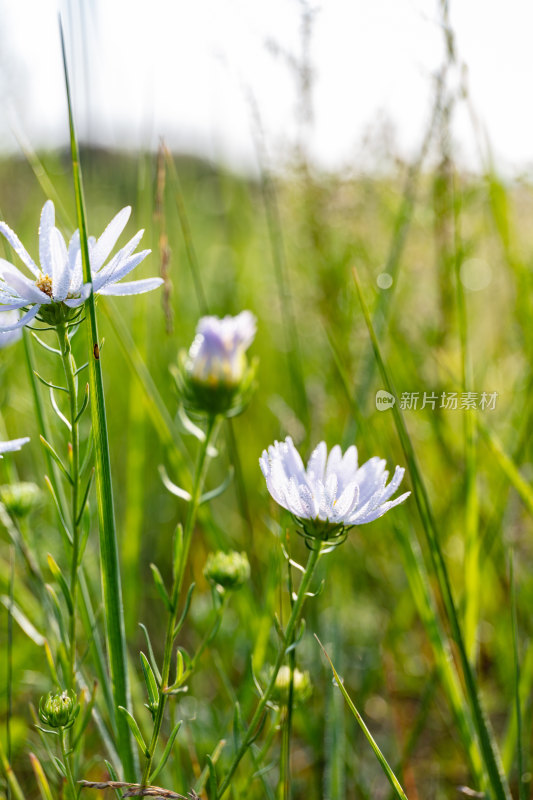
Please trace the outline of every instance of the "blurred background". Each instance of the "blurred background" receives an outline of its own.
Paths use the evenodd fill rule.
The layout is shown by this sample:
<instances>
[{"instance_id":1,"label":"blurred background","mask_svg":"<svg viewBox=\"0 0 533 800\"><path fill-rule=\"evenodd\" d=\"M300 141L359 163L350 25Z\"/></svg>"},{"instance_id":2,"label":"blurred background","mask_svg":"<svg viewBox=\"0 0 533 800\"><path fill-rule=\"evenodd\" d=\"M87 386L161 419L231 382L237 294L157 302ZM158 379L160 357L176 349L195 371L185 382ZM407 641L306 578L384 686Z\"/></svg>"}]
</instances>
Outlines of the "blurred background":
<instances>
[{"instance_id":1,"label":"blurred background","mask_svg":"<svg viewBox=\"0 0 533 800\"><path fill-rule=\"evenodd\" d=\"M18 139L26 137L36 147L57 147L66 143L66 113L58 32L58 12L62 16L73 77L80 135L87 144L107 147L154 148L162 135L173 149L213 158L247 170L258 168L250 128L250 103L257 104L275 163L282 165L293 145L305 146L314 163L331 170L370 163L363 145L370 138L388 135L401 156L413 156L426 120L436 72L440 69L446 49L441 0L378 0L372 3L332 0L322 3L303 0L274 0L268 3L243 0L152 1L149 8L144 0L18 0L1 0L2 25L0 45L0 94L3 112L0 122L0 146L16 152ZM533 10L520 0L505 3L470 0L451 4L447 16L455 35L458 61L455 82L467 81L482 132L487 126L496 162L507 173L530 168L533 127L528 99L533 59L528 37L533 23ZM471 169L481 168L467 111L458 112L451 127L463 162Z\"/></svg>"}]
</instances>

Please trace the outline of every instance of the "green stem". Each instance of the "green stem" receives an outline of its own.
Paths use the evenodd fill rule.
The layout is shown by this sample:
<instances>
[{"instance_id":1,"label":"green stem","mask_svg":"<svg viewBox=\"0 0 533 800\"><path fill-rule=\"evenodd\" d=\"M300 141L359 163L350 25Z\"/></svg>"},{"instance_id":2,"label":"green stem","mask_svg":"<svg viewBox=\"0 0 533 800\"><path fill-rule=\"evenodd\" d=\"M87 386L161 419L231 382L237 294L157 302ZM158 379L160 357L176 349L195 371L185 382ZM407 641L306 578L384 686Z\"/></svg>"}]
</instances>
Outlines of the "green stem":
<instances>
[{"instance_id":1,"label":"green stem","mask_svg":"<svg viewBox=\"0 0 533 800\"><path fill-rule=\"evenodd\" d=\"M184 529L179 565L175 575L171 599L171 611L168 618L165 643L158 707L155 715L153 732L148 750L149 754L144 767L142 779L142 785L148 785L156 748L161 728L167 697L166 691L168 687L173 647L175 639L175 629L181 591L199 503L203 487L208 461L208 452L210 443L214 436L217 424L217 416L209 416L206 434L199 453Z\"/></svg>"},{"instance_id":2,"label":"green stem","mask_svg":"<svg viewBox=\"0 0 533 800\"><path fill-rule=\"evenodd\" d=\"M242 758L253 741L256 730L261 720L265 708L274 688L277 676L286 654L286 650L292 641L299 621L307 593L321 553L321 542L317 547L311 550L298 592L285 632L284 638L276 659L269 682L259 702L241 743L227 773L218 790L218 795L220 799L229 787L233 776Z\"/></svg>"},{"instance_id":3,"label":"green stem","mask_svg":"<svg viewBox=\"0 0 533 800\"><path fill-rule=\"evenodd\" d=\"M69 404L71 431L71 443L72 447L71 462L72 493L71 498L71 515L72 555L70 579L70 591L72 602L69 623L69 641L70 645L69 660L69 673L67 683L68 688L75 688L76 666L76 602L78 578L79 540L78 507L80 490L79 457L79 426L77 421L78 407L76 368L71 349L71 344L68 334L68 329L66 325L57 325L57 332L69 395Z\"/></svg>"},{"instance_id":4,"label":"green stem","mask_svg":"<svg viewBox=\"0 0 533 800\"><path fill-rule=\"evenodd\" d=\"M33 353L30 333L24 326L23 333L23 342L28 372L29 380L34 401L35 411L39 430L46 440L51 441L46 418L40 393L40 389L35 374L35 361ZM65 499L62 484L58 477L58 468L47 449L44 449L44 453L50 481L62 509L65 507Z\"/></svg>"},{"instance_id":5,"label":"green stem","mask_svg":"<svg viewBox=\"0 0 533 800\"><path fill-rule=\"evenodd\" d=\"M294 699L294 680L295 658L295 648L290 651L289 658L289 663L290 673L287 702L282 719L282 740L280 758L280 768L279 787L278 794L282 800L290 800L291 796L291 768L290 759L293 705ZM289 595L291 602L291 609L293 604L293 587L291 567L290 562L288 565L288 583Z\"/></svg>"},{"instance_id":6,"label":"green stem","mask_svg":"<svg viewBox=\"0 0 533 800\"><path fill-rule=\"evenodd\" d=\"M85 304L88 321L87 329L91 399L91 409L95 448L96 480L103 594L106 624L106 637L115 710L120 705L130 710L131 704L127 666L127 656L117 536L116 531L107 422L95 303L89 255L85 205L78 144L75 130L63 32L61 27L61 40L69 116L71 155L75 193L77 221L79 226L84 283L91 285L91 292ZM133 780L136 773L136 753L133 749L132 738L126 717L122 714L116 714L117 748L126 780Z\"/></svg>"},{"instance_id":7,"label":"green stem","mask_svg":"<svg viewBox=\"0 0 533 800\"><path fill-rule=\"evenodd\" d=\"M59 732L62 756L63 756L63 763L65 768L68 786L73 800L77 800L78 795L78 791L76 783L74 779L70 762L71 754L68 750L67 743L67 736L64 728L60 728Z\"/></svg>"}]
</instances>

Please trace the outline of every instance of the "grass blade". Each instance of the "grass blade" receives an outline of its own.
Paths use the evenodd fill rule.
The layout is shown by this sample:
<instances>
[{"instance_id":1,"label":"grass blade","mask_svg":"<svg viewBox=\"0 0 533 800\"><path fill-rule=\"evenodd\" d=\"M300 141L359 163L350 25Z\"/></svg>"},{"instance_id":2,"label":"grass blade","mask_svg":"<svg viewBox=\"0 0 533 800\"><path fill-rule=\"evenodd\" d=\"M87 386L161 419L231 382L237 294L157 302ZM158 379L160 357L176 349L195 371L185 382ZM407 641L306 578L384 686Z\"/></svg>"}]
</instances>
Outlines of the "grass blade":
<instances>
[{"instance_id":1,"label":"grass blade","mask_svg":"<svg viewBox=\"0 0 533 800\"><path fill-rule=\"evenodd\" d=\"M470 664L453 597L450 580L437 533L426 489L418 466L413 447L398 404L394 404L392 408L394 420L410 473L416 502L427 538L433 569L438 582L453 638L457 646L469 702L488 778L494 797L500 800L512 800L509 788L501 766L500 758L481 705L475 676ZM357 292L374 351L380 374L387 391L396 396L393 384L382 357L379 345L366 304L363 297L357 273L355 269L353 273Z\"/></svg>"},{"instance_id":2,"label":"grass blade","mask_svg":"<svg viewBox=\"0 0 533 800\"><path fill-rule=\"evenodd\" d=\"M347 704L372 748L374 753L393 789L397 798L401 800L408 800L408 799L393 771L358 711L345 688L342 680L339 676L330 658L322 644L315 633L315 637L331 667L337 685L345 699Z\"/></svg>"},{"instance_id":3,"label":"grass blade","mask_svg":"<svg viewBox=\"0 0 533 800\"><path fill-rule=\"evenodd\" d=\"M31 763L39 789L42 799L43 800L53 800L53 796L43 768L39 760L36 755L30 752L29 756Z\"/></svg>"},{"instance_id":4,"label":"grass blade","mask_svg":"<svg viewBox=\"0 0 533 800\"><path fill-rule=\"evenodd\" d=\"M110 459L102 371L99 353L98 334L94 294L92 290L86 302L91 398L91 405L95 450L98 513L99 524L102 577L106 624L106 635L114 703L115 707L130 708L130 699L120 572L114 510ZM78 145L75 130L63 31L60 23L62 51L68 107L72 163L76 203L77 221L79 226L84 282L92 285L83 187ZM124 714L116 715L118 741L117 747L126 779L133 780L136 772L135 758L128 723Z\"/></svg>"},{"instance_id":5,"label":"grass blade","mask_svg":"<svg viewBox=\"0 0 533 800\"><path fill-rule=\"evenodd\" d=\"M513 650L515 673L514 687L515 691L516 722L517 734L517 759L519 794L519 800L527 800L527 791L526 784L523 779L524 775L523 750L522 721L520 690L520 661L518 639L518 629L516 599L516 590L513 560L513 555L511 552L510 557L511 612L512 618L512 628Z\"/></svg>"}]
</instances>

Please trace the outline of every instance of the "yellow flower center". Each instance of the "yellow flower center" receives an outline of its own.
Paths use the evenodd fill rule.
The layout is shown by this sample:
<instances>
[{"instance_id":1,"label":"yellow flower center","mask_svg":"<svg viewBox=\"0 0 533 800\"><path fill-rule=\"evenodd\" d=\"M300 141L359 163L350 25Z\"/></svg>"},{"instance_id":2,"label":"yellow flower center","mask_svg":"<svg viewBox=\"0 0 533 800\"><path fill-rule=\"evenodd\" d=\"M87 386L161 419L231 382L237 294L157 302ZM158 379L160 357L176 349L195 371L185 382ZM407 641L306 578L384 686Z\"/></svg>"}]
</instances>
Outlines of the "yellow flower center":
<instances>
[{"instance_id":1,"label":"yellow flower center","mask_svg":"<svg viewBox=\"0 0 533 800\"><path fill-rule=\"evenodd\" d=\"M35 284L39 289L50 297L52 297L52 281L51 277L47 274L41 274Z\"/></svg>"}]
</instances>

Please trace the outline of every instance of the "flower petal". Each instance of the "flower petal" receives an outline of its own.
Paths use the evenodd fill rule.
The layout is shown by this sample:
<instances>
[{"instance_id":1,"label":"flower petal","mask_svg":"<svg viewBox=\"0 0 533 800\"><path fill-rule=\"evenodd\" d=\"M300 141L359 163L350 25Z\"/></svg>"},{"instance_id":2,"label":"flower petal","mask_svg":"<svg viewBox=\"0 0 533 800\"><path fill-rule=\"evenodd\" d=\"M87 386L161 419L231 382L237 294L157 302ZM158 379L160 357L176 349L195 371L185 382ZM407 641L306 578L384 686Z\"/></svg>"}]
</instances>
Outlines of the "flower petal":
<instances>
[{"instance_id":1,"label":"flower petal","mask_svg":"<svg viewBox=\"0 0 533 800\"><path fill-rule=\"evenodd\" d=\"M3 442L0 442L0 459L3 453L12 452L20 450L23 445L30 441L30 437L25 437Z\"/></svg>"},{"instance_id":2,"label":"flower petal","mask_svg":"<svg viewBox=\"0 0 533 800\"><path fill-rule=\"evenodd\" d=\"M159 287L164 281L160 278L150 278L146 279L116 284L112 283L104 287L98 291L98 294L115 296L124 295L131 295L143 293L150 291Z\"/></svg>"},{"instance_id":3,"label":"flower petal","mask_svg":"<svg viewBox=\"0 0 533 800\"><path fill-rule=\"evenodd\" d=\"M35 305L19 319L17 323L8 325L9 326L0 327L0 333L15 330L22 327L27 324L36 316L40 309L40 305Z\"/></svg>"},{"instance_id":4,"label":"flower petal","mask_svg":"<svg viewBox=\"0 0 533 800\"><path fill-rule=\"evenodd\" d=\"M3 276L6 283L17 291L22 299L26 299L27 302L44 303L51 303L52 301L50 297L39 289L36 285L22 274L14 265L10 270L7 267L2 270Z\"/></svg>"},{"instance_id":5,"label":"flower petal","mask_svg":"<svg viewBox=\"0 0 533 800\"><path fill-rule=\"evenodd\" d=\"M53 260L51 250L51 234L55 224L55 211L53 202L49 199L44 205L41 214L39 230L39 255L41 271L51 277L54 277Z\"/></svg>"},{"instance_id":6,"label":"flower petal","mask_svg":"<svg viewBox=\"0 0 533 800\"><path fill-rule=\"evenodd\" d=\"M405 500L412 492L406 492L394 500L381 504L376 508L363 513L355 515L354 524L365 524L379 518L384 515L387 511L405 501Z\"/></svg>"},{"instance_id":7,"label":"flower petal","mask_svg":"<svg viewBox=\"0 0 533 800\"><path fill-rule=\"evenodd\" d=\"M123 261L110 273L104 271L94 276L93 281L95 292L100 292L102 287L117 283L142 262L151 251L147 250L134 254Z\"/></svg>"},{"instance_id":8,"label":"flower petal","mask_svg":"<svg viewBox=\"0 0 533 800\"><path fill-rule=\"evenodd\" d=\"M327 456L327 447L325 441L321 441L313 451L309 459L306 472L309 479L315 479L323 482Z\"/></svg>"},{"instance_id":9,"label":"flower petal","mask_svg":"<svg viewBox=\"0 0 533 800\"><path fill-rule=\"evenodd\" d=\"M93 246L91 254L91 269L93 273L98 271L102 266L112 250L125 227L129 219L131 212L131 207L127 206L117 213L116 215L107 226L102 234Z\"/></svg>"},{"instance_id":10,"label":"flower petal","mask_svg":"<svg viewBox=\"0 0 533 800\"><path fill-rule=\"evenodd\" d=\"M0 233L4 235L14 251L33 274L38 277L40 273L39 269L20 241L15 233L4 222L0 222Z\"/></svg>"},{"instance_id":11,"label":"flower petal","mask_svg":"<svg viewBox=\"0 0 533 800\"><path fill-rule=\"evenodd\" d=\"M51 232L50 237L50 245L53 281L52 288L54 300L61 302L66 298L70 287L70 274L67 247L64 238L58 229L54 227Z\"/></svg>"},{"instance_id":12,"label":"flower petal","mask_svg":"<svg viewBox=\"0 0 533 800\"><path fill-rule=\"evenodd\" d=\"M89 296L91 292L91 284L87 283L82 286L81 291L79 297L66 299L62 302L66 305L73 308L81 306L86 301Z\"/></svg>"},{"instance_id":13,"label":"flower petal","mask_svg":"<svg viewBox=\"0 0 533 800\"><path fill-rule=\"evenodd\" d=\"M99 286L102 286L110 280L120 280L115 275L116 271L121 269L122 266L134 252L140 241L145 230L140 230L135 235L120 251L118 251L108 264L104 266L98 271L94 270L91 256L91 268L94 281L95 281L95 292ZM123 278L126 273L122 273Z\"/></svg>"}]
</instances>

